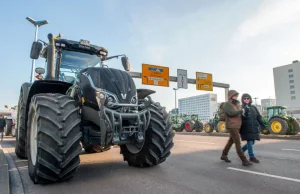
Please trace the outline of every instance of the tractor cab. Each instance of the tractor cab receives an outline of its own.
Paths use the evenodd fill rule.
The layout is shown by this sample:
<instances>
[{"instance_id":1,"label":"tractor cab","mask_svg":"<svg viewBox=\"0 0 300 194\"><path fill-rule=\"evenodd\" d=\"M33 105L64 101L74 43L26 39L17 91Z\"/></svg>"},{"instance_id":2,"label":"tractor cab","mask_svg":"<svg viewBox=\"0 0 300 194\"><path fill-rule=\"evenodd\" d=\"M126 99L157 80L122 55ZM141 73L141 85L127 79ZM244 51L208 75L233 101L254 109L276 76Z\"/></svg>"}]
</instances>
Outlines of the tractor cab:
<instances>
[{"instance_id":1,"label":"tractor cab","mask_svg":"<svg viewBox=\"0 0 300 194\"><path fill-rule=\"evenodd\" d=\"M271 106L273 107L268 107L267 110L267 115L268 119L273 118L271 117L277 116L286 117L287 115L286 107L282 106Z\"/></svg>"}]
</instances>

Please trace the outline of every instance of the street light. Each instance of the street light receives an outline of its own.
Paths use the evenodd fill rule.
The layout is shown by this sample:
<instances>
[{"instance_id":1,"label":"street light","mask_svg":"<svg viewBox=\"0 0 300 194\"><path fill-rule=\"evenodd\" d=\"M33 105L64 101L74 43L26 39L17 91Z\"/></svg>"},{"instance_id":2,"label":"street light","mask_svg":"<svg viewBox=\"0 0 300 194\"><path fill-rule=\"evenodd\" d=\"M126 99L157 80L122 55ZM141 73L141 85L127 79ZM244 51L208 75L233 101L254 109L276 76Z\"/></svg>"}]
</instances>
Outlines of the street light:
<instances>
[{"instance_id":1,"label":"street light","mask_svg":"<svg viewBox=\"0 0 300 194\"><path fill-rule=\"evenodd\" d=\"M26 17L26 19L36 27L35 34L35 42L37 41L38 33L38 29L40 26L48 24L48 21L46 20L42 20L36 21L33 19L29 17ZM35 59L33 59L32 62L31 77L31 82L35 81L34 80L34 73L35 63Z\"/></svg>"},{"instance_id":2,"label":"street light","mask_svg":"<svg viewBox=\"0 0 300 194\"><path fill-rule=\"evenodd\" d=\"M176 113L178 113L176 109L177 109L177 100L176 91L180 88L173 88L173 89L175 92L175 109Z\"/></svg>"}]
</instances>

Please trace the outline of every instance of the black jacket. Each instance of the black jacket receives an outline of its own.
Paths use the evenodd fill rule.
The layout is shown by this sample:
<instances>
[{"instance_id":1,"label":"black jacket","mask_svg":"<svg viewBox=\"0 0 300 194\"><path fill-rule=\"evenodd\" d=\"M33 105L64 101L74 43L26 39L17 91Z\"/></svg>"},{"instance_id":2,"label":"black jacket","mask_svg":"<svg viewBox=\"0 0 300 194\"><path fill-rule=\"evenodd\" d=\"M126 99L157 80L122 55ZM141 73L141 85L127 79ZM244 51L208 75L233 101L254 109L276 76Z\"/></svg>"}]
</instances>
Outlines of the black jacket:
<instances>
[{"instance_id":1,"label":"black jacket","mask_svg":"<svg viewBox=\"0 0 300 194\"><path fill-rule=\"evenodd\" d=\"M252 105L248 106L250 107L248 114L242 117L242 124L240 132L242 141L247 140L260 140L260 132L261 126L265 126L264 125L262 118L262 117L256 107ZM244 109L245 106L246 105L242 105Z\"/></svg>"},{"instance_id":2,"label":"black jacket","mask_svg":"<svg viewBox=\"0 0 300 194\"><path fill-rule=\"evenodd\" d=\"M242 124L240 132L241 136L241 138L243 141L248 140L260 140L260 132L261 126L264 126L264 121L263 123L262 117L257 108L253 105L251 105L252 101L252 99L250 95L248 94L243 94L242 97L242 101L244 97L247 97L251 99L250 104L246 105L250 108L246 109L248 110L245 115L246 116L242 116ZM246 108L246 106L244 103L241 107Z\"/></svg>"}]
</instances>

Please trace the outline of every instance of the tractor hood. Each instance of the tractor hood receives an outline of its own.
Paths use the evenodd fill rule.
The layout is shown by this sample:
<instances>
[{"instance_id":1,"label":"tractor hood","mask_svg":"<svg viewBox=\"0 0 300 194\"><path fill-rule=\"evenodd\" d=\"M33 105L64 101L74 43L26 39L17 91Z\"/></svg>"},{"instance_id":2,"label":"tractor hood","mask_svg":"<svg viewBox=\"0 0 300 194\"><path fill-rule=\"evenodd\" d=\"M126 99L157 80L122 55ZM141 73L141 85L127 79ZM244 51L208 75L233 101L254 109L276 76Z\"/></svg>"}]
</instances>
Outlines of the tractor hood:
<instances>
[{"instance_id":1,"label":"tractor hood","mask_svg":"<svg viewBox=\"0 0 300 194\"><path fill-rule=\"evenodd\" d=\"M94 87L102 89L114 94L118 99L120 103L130 103L132 97L136 96L136 89L135 84L132 78L127 72L116 69L110 68L89 67L81 71L82 74L88 77L90 77L93 83L90 84L94 85Z\"/></svg>"}]
</instances>

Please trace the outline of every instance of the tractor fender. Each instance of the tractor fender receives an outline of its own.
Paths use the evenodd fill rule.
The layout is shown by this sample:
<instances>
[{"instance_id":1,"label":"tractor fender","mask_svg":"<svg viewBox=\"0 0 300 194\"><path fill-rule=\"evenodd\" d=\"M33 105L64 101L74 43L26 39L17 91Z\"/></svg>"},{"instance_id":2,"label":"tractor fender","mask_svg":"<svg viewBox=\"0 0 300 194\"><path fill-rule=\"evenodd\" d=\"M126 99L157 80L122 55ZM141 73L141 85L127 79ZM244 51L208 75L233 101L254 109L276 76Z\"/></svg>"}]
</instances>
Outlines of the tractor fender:
<instances>
[{"instance_id":1,"label":"tractor fender","mask_svg":"<svg viewBox=\"0 0 300 194\"><path fill-rule=\"evenodd\" d=\"M269 121L274 118L279 118L284 120L288 122L288 118L280 116L272 116L269 120Z\"/></svg>"},{"instance_id":2,"label":"tractor fender","mask_svg":"<svg viewBox=\"0 0 300 194\"><path fill-rule=\"evenodd\" d=\"M138 99L143 99L148 96L154 93L156 93L156 91L148 89L137 89L137 95Z\"/></svg>"},{"instance_id":3,"label":"tractor fender","mask_svg":"<svg viewBox=\"0 0 300 194\"><path fill-rule=\"evenodd\" d=\"M22 85L22 89L24 97L24 101L26 102L26 114L25 118L27 122L28 117L28 113L30 104L31 103L31 99L34 95L42 93L56 93L65 94L67 91L72 85L73 84L65 82L54 80L38 80L32 83L25 83Z\"/></svg>"}]
</instances>

